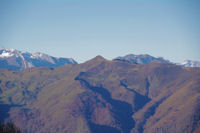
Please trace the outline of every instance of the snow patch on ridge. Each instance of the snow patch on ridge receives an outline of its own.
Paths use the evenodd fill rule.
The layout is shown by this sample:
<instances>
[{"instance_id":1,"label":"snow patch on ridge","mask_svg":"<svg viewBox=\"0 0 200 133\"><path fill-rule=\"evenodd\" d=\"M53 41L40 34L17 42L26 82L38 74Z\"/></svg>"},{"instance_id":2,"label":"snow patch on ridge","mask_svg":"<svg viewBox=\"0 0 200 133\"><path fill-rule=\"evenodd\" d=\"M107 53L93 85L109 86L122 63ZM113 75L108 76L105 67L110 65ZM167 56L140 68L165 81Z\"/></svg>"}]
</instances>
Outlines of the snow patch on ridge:
<instances>
[{"instance_id":1,"label":"snow patch on ridge","mask_svg":"<svg viewBox=\"0 0 200 133\"><path fill-rule=\"evenodd\" d=\"M4 58L8 58L9 57L14 56L14 54L6 51L3 51L1 55L0 53L0 57Z\"/></svg>"}]
</instances>

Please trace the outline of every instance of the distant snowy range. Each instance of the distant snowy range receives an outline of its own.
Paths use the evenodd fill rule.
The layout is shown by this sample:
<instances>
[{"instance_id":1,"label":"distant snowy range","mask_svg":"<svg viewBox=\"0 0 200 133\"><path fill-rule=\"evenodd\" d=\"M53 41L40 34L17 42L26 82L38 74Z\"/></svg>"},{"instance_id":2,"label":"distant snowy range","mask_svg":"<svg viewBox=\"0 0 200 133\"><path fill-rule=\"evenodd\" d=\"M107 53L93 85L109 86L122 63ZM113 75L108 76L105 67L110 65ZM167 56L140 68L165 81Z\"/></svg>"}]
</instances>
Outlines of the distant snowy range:
<instances>
[{"instance_id":1,"label":"distant snowy range","mask_svg":"<svg viewBox=\"0 0 200 133\"><path fill-rule=\"evenodd\" d=\"M165 59L161 57L154 57L150 55L146 54L137 55L131 54L121 57L118 57L114 59L117 60L121 60L128 61L138 64L147 64L153 62L171 63L173 64L180 65L186 67L200 67L200 61L185 60L184 62L180 63L175 63Z\"/></svg>"},{"instance_id":2,"label":"distant snowy range","mask_svg":"<svg viewBox=\"0 0 200 133\"><path fill-rule=\"evenodd\" d=\"M47 67L52 68L70 64L77 64L77 63L74 59L70 58L60 58L48 55L48 54L38 52L34 53L32 53L21 51L14 49L10 49L0 48L0 68L10 69L19 70L23 70L28 68L37 67ZM146 54L137 55L131 54L121 57L118 57L112 60L118 60L132 62L138 64L147 64L153 62L171 63L185 67L200 67L200 61L185 60L183 63L174 63L161 57L154 57L150 55Z\"/></svg>"},{"instance_id":3,"label":"distant snowy range","mask_svg":"<svg viewBox=\"0 0 200 133\"><path fill-rule=\"evenodd\" d=\"M77 63L74 59L70 58L59 58L48 55L43 53L37 52L32 54L32 53L21 51L13 49L8 49L0 48L0 68L4 68L17 70L21 70L33 67L49 67L51 68L65 65L72 64L77 64Z\"/></svg>"}]
</instances>

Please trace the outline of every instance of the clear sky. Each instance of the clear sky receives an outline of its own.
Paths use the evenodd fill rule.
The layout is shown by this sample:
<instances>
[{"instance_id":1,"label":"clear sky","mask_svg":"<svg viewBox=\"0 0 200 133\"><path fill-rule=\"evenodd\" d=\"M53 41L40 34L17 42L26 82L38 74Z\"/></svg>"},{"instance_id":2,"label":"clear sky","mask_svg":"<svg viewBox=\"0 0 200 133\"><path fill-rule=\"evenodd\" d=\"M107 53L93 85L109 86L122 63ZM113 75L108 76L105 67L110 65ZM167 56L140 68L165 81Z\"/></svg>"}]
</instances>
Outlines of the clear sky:
<instances>
[{"instance_id":1,"label":"clear sky","mask_svg":"<svg viewBox=\"0 0 200 133\"><path fill-rule=\"evenodd\" d=\"M96 56L97 55L101 55L108 59L114 58L118 56L123 56L129 54L149 54L155 56L161 56L175 62L181 62L186 59L200 60L200 0L39 0L0 0L0 47L8 48L12 48L24 51L33 52L42 52L59 57L71 57L79 62L83 62Z\"/></svg>"}]
</instances>

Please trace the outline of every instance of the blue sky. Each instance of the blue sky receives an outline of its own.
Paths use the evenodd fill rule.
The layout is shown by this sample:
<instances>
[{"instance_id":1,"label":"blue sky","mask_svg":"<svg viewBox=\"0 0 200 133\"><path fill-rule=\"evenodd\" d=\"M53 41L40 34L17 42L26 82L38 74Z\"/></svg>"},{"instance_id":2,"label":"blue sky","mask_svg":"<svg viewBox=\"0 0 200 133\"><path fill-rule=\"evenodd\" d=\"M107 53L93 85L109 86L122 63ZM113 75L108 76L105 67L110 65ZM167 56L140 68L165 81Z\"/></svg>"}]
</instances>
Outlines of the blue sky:
<instances>
[{"instance_id":1,"label":"blue sky","mask_svg":"<svg viewBox=\"0 0 200 133\"><path fill-rule=\"evenodd\" d=\"M100 0L72 0L8 0L0 0L0 47L9 48L14 48L20 50L32 52L42 52L59 57L71 57L79 62L83 62L92 58L97 55L101 55L108 59L114 58L118 56L123 56L129 54L149 54L155 56L161 56L175 62L181 62L186 59L200 60L200 0Z\"/></svg>"}]
</instances>

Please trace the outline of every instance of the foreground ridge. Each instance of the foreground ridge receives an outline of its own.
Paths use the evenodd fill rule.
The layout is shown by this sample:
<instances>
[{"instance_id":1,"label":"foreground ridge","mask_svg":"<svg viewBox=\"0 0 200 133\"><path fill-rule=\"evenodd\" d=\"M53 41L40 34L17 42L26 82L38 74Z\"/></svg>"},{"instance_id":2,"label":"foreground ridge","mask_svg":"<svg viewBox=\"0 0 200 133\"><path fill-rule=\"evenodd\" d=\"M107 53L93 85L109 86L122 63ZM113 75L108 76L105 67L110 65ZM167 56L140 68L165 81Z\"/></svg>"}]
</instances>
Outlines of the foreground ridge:
<instances>
[{"instance_id":1,"label":"foreground ridge","mask_svg":"<svg viewBox=\"0 0 200 133\"><path fill-rule=\"evenodd\" d=\"M138 64L130 62L118 60L110 61L98 56L84 63L75 65L70 65L59 67L53 69L47 68L32 68L21 71L2 69L0 71L0 107L1 111L0 120L2 122L12 121L23 132L28 133L39 132L37 133L50 132L67 132L90 133L99 133L103 132L108 133L112 132L117 133L167 133L171 132L178 133L184 133L191 132L198 133L200 130L200 119L199 115L200 105L200 68L187 68L169 63L160 63L154 62L147 64Z\"/></svg>"}]
</instances>

